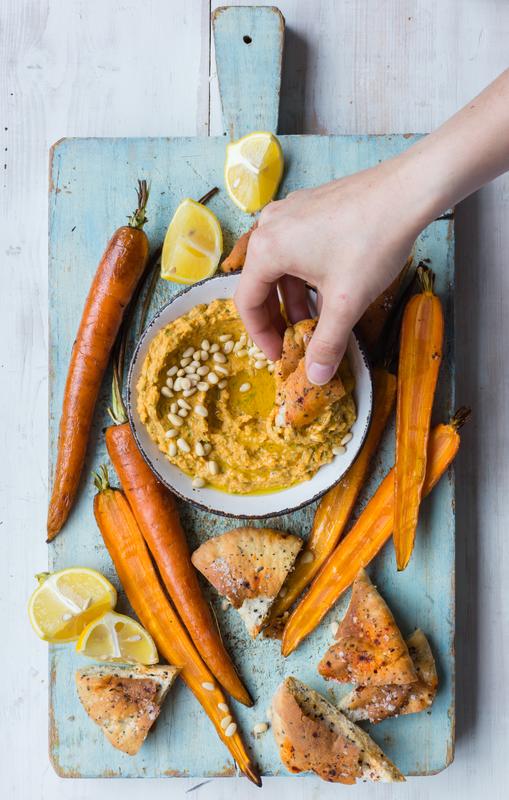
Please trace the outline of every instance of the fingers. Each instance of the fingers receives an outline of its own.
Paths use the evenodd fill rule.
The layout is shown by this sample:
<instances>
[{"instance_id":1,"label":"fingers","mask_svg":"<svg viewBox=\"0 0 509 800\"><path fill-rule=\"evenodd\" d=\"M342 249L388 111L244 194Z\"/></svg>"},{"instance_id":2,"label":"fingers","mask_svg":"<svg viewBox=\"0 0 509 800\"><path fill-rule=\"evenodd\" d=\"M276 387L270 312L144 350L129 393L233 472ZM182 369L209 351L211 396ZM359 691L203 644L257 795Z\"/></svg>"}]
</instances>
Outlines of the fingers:
<instances>
[{"instance_id":1,"label":"fingers","mask_svg":"<svg viewBox=\"0 0 509 800\"><path fill-rule=\"evenodd\" d=\"M301 320L309 318L310 312L307 295L307 290L304 282L300 279L289 275L285 275L280 279L279 284L287 316L292 325Z\"/></svg>"},{"instance_id":2,"label":"fingers","mask_svg":"<svg viewBox=\"0 0 509 800\"><path fill-rule=\"evenodd\" d=\"M306 352L306 369L309 380L316 385L323 385L329 382L334 375L345 352L349 336L354 323L355 319L348 296L344 294L334 297L328 297L325 292L323 305L315 332L312 337Z\"/></svg>"},{"instance_id":3,"label":"fingers","mask_svg":"<svg viewBox=\"0 0 509 800\"><path fill-rule=\"evenodd\" d=\"M278 360L281 350L281 327L279 305L276 290L277 281L280 276L277 266L277 259L275 253L270 251L270 239L265 235L261 239L259 227L251 236L248 247L245 264L234 299L238 311L250 336L271 360Z\"/></svg>"}]
</instances>

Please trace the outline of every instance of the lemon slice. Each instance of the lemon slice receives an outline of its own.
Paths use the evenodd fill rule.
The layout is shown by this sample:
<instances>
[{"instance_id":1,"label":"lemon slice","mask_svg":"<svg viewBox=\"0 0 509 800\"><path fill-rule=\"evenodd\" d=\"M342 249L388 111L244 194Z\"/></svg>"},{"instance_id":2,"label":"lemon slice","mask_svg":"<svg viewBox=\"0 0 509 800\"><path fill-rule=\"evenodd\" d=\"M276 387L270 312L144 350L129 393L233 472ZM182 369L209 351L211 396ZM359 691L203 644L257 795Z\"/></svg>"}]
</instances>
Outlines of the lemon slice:
<instances>
[{"instance_id":1,"label":"lemon slice","mask_svg":"<svg viewBox=\"0 0 509 800\"><path fill-rule=\"evenodd\" d=\"M42 573L36 576L40 583L29 599L28 611L31 623L36 633L41 639L54 643L61 643L77 640L82 631L90 621L115 606L117 599L116 588L101 574L94 569L74 567L51 573Z\"/></svg>"},{"instance_id":2,"label":"lemon slice","mask_svg":"<svg viewBox=\"0 0 509 800\"><path fill-rule=\"evenodd\" d=\"M227 191L234 202L245 212L252 213L258 211L274 198L281 180L284 164L282 149L277 138L273 134L266 132L255 132L227 145L225 169L225 180Z\"/></svg>"},{"instance_id":3,"label":"lemon slice","mask_svg":"<svg viewBox=\"0 0 509 800\"><path fill-rule=\"evenodd\" d=\"M91 622L82 632L76 646L77 651L84 655L96 660L112 662L133 663L147 665L156 664L159 660L155 645L149 633L135 620L125 615L110 611Z\"/></svg>"},{"instance_id":4,"label":"lemon slice","mask_svg":"<svg viewBox=\"0 0 509 800\"><path fill-rule=\"evenodd\" d=\"M184 284L193 284L214 274L217 268L223 248L222 231L218 220L214 214L203 205L191 199L185 199L179 205L168 227L163 246L161 262L161 278Z\"/></svg>"}]
</instances>

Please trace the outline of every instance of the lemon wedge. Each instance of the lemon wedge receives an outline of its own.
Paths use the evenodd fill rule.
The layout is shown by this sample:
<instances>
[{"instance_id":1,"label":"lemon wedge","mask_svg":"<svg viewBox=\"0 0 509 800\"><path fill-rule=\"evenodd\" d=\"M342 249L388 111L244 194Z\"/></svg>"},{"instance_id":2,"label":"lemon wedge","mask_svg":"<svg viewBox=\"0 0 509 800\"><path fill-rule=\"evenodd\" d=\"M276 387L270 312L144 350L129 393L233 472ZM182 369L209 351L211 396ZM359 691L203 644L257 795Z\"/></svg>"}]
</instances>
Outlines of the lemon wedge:
<instances>
[{"instance_id":1,"label":"lemon wedge","mask_svg":"<svg viewBox=\"0 0 509 800\"><path fill-rule=\"evenodd\" d=\"M255 213L273 199L277 191L283 172L284 162L282 150L278 139L272 134L268 132L255 132L227 145L225 169L225 182L228 193L237 206L247 213Z\"/></svg>"},{"instance_id":2,"label":"lemon wedge","mask_svg":"<svg viewBox=\"0 0 509 800\"><path fill-rule=\"evenodd\" d=\"M223 248L222 231L218 220L214 214L203 205L191 199L185 199L179 205L169 225L164 241L161 260L161 278L184 284L193 284L214 274L217 268Z\"/></svg>"},{"instance_id":3,"label":"lemon wedge","mask_svg":"<svg viewBox=\"0 0 509 800\"><path fill-rule=\"evenodd\" d=\"M29 617L34 630L41 639L54 643L68 642L77 640L82 631L94 618L115 607L117 595L115 587L100 573L93 569L73 567L51 573L42 573L36 576L39 584L31 596L28 607Z\"/></svg>"},{"instance_id":4,"label":"lemon wedge","mask_svg":"<svg viewBox=\"0 0 509 800\"><path fill-rule=\"evenodd\" d=\"M155 645L149 633L135 620L125 615L110 611L91 622L82 632L76 646L77 651L86 656L101 661L131 663L147 665L156 664L159 660Z\"/></svg>"}]
</instances>

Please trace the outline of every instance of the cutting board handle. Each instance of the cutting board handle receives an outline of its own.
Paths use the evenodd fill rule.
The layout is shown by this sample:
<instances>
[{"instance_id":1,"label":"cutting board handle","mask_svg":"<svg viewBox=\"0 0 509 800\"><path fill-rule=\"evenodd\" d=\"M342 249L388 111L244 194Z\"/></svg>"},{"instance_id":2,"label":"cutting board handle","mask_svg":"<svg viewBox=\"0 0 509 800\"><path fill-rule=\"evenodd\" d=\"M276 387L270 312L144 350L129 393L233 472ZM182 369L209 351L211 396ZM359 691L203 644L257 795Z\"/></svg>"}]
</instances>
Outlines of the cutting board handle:
<instances>
[{"instance_id":1,"label":"cutting board handle","mask_svg":"<svg viewBox=\"0 0 509 800\"><path fill-rule=\"evenodd\" d=\"M255 130L266 130L277 133L285 22L282 13L276 7L250 6L217 7L212 16L217 71L225 132L233 139Z\"/></svg>"}]
</instances>

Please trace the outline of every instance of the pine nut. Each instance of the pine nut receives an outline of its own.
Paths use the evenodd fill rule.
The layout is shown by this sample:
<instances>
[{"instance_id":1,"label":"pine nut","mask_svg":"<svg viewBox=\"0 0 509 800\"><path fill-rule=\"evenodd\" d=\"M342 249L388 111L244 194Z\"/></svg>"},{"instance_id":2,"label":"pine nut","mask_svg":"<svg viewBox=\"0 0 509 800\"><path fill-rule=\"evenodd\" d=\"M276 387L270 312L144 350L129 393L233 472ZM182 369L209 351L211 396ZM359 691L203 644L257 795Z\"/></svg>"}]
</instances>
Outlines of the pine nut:
<instances>
[{"instance_id":1,"label":"pine nut","mask_svg":"<svg viewBox=\"0 0 509 800\"><path fill-rule=\"evenodd\" d=\"M190 365L192 367L196 370L200 365L200 360L193 360ZM198 359L199 359L199 355L198 354Z\"/></svg>"},{"instance_id":2,"label":"pine nut","mask_svg":"<svg viewBox=\"0 0 509 800\"><path fill-rule=\"evenodd\" d=\"M168 451L168 455L171 457L175 457L177 453L177 447L174 441L171 441L169 444Z\"/></svg>"},{"instance_id":3,"label":"pine nut","mask_svg":"<svg viewBox=\"0 0 509 800\"><path fill-rule=\"evenodd\" d=\"M174 391L178 391L177 392L181 390L181 379L180 377L176 377L174 383Z\"/></svg>"},{"instance_id":4,"label":"pine nut","mask_svg":"<svg viewBox=\"0 0 509 800\"><path fill-rule=\"evenodd\" d=\"M339 623L337 622L334 622L330 623L330 630L333 636L335 637L339 627Z\"/></svg>"},{"instance_id":5,"label":"pine nut","mask_svg":"<svg viewBox=\"0 0 509 800\"><path fill-rule=\"evenodd\" d=\"M181 378L181 382L180 384L183 390L189 390L191 387L191 381L186 376L185 378Z\"/></svg>"},{"instance_id":6,"label":"pine nut","mask_svg":"<svg viewBox=\"0 0 509 800\"><path fill-rule=\"evenodd\" d=\"M245 357L247 354L248 356L248 351L245 349L241 349L237 352L237 356L240 358Z\"/></svg>"},{"instance_id":7,"label":"pine nut","mask_svg":"<svg viewBox=\"0 0 509 800\"><path fill-rule=\"evenodd\" d=\"M205 392L210 388L210 384L207 383L207 382L201 381L197 383L197 389L200 391Z\"/></svg>"},{"instance_id":8,"label":"pine nut","mask_svg":"<svg viewBox=\"0 0 509 800\"><path fill-rule=\"evenodd\" d=\"M223 353L227 354L231 353L234 347L234 342L230 340L224 344L223 349Z\"/></svg>"},{"instance_id":9,"label":"pine nut","mask_svg":"<svg viewBox=\"0 0 509 800\"><path fill-rule=\"evenodd\" d=\"M242 393L248 392L251 388L251 384L248 382L246 382L241 385L239 389L239 392Z\"/></svg>"},{"instance_id":10,"label":"pine nut","mask_svg":"<svg viewBox=\"0 0 509 800\"><path fill-rule=\"evenodd\" d=\"M198 349L193 352L193 356L192 356L194 360L199 361L201 356L201 351Z\"/></svg>"},{"instance_id":11,"label":"pine nut","mask_svg":"<svg viewBox=\"0 0 509 800\"><path fill-rule=\"evenodd\" d=\"M183 424L183 420L181 417L176 414L169 412L168 417L169 421L176 427L181 427Z\"/></svg>"},{"instance_id":12,"label":"pine nut","mask_svg":"<svg viewBox=\"0 0 509 800\"><path fill-rule=\"evenodd\" d=\"M226 342L232 339L232 335L230 334L224 334L219 336L219 341L222 343Z\"/></svg>"},{"instance_id":13,"label":"pine nut","mask_svg":"<svg viewBox=\"0 0 509 800\"><path fill-rule=\"evenodd\" d=\"M183 368L179 368L177 372L177 377L181 377L185 375L185 370Z\"/></svg>"},{"instance_id":14,"label":"pine nut","mask_svg":"<svg viewBox=\"0 0 509 800\"><path fill-rule=\"evenodd\" d=\"M212 446L210 443L207 442L203 443L205 454L206 455L207 455L211 452Z\"/></svg>"},{"instance_id":15,"label":"pine nut","mask_svg":"<svg viewBox=\"0 0 509 800\"><path fill-rule=\"evenodd\" d=\"M166 431L165 436L165 438L170 439L171 439L177 436L178 435L178 431L175 429L173 428Z\"/></svg>"},{"instance_id":16,"label":"pine nut","mask_svg":"<svg viewBox=\"0 0 509 800\"><path fill-rule=\"evenodd\" d=\"M177 411L178 415L182 418L186 418L187 417L189 412L185 409L184 408L180 408L178 412Z\"/></svg>"},{"instance_id":17,"label":"pine nut","mask_svg":"<svg viewBox=\"0 0 509 800\"><path fill-rule=\"evenodd\" d=\"M268 365L268 369L267 367L269 373L273 373L275 369L275 365L276 364L272 363Z\"/></svg>"},{"instance_id":18,"label":"pine nut","mask_svg":"<svg viewBox=\"0 0 509 800\"><path fill-rule=\"evenodd\" d=\"M219 471L219 468L217 462L213 460L210 460L207 464L209 472L213 475L217 475Z\"/></svg>"},{"instance_id":19,"label":"pine nut","mask_svg":"<svg viewBox=\"0 0 509 800\"><path fill-rule=\"evenodd\" d=\"M180 439L177 439L177 446L181 451L185 453L189 453L190 451L190 447L186 440L182 438L178 438Z\"/></svg>"},{"instance_id":20,"label":"pine nut","mask_svg":"<svg viewBox=\"0 0 509 800\"><path fill-rule=\"evenodd\" d=\"M177 402L178 406L183 409L191 410L191 406L184 400L182 399L178 399Z\"/></svg>"},{"instance_id":21,"label":"pine nut","mask_svg":"<svg viewBox=\"0 0 509 800\"><path fill-rule=\"evenodd\" d=\"M215 372L221 375L226 376L230 373L229 372L227 368L220 364L216 364L214 368Z\"/></svg>"},{"instance_id":22,"label":"pine nut","mask_svg":"<svg viewBox=\"0 0 509 800\"><path fill-rule=\"evenodd\" d=\"M161 389L161 395L167 398L170 398L174 396L172 391L171 390L171 389L164 385Z\"/></svg>"},{"instance_id":23,"label":"pine nut","mask_svg":"<svg viewBox=\"0 0 509 800\"><path fill-rule=\"evenodd\" d=\"M206 339L204 339L201 343L201 349L205 351L208 351L210 348L210 344L208 340Z\"/></svg>"},{"instance_id":24,"label":"pine nut","mask_svg":"<svg viewBox=\"0 0 509 800\"><path fill-rule=\"evenodd\" d=\"M283 598L284 597L286 596L288 590L287 589L285 586L282 586L279 592L279 596Z\"/></svg>"},{"instance_id":25,"label":"pine nut","mask_svg":"<svg viewBox=\"0 0 509 800\"><path fill-rule=\"evenodd\" d=\"M180 366L184 368L190 364L191 360L191 358L189 357L183 357L180 362Z\"/></svg>"},{"instance_id":26,"label":"pine nut","mask_svg":"<svg viewBox=\"0 0 509 800\"><path fill-rule=\"evenodd\" d=\"M340 446L336 446L332 447L332 451L334 455L340 455L345 453L346 451L346 447L339 445Z\"/></svg>"},{"instance_id":27,"label":"pine nut","mask_svg":"<svg viewBox=\"0 0 509 800\"><path fill-rule=\"evenodd\" d=\"M237 729L237 726L235 722L231 722L231 724L227 727L225 731L225 735L226 737L230 737L234 735Z\"/></svg>"},{"instance_id":28,"label":"pine nut","mask_svg":"<svg viewBox=\"0 0 509 800\"><path fill-rule=\"evenodd\" d=\"M169 377L171 378L167 378L166 382L166 386L170 389L172 389L174 385L174 381L173 378Z\"/></svg>"},{"instance_id":29,"label":"pine nut","mask_svg":"<svg viewBox=\"0 0 509 800\"><path fill-rule=\"evenodd\" d=\"M257 736L261 735L267 731L269 726L266 722L259 722L254 725L253 729L253 733L256 737Z\"/></svg>"},{"instance_id":30,"label":"pine nut","mask_svg":"<svg viewBox=\"0 0 509 800\"><path fill-rule=\"evenodd\" d=\"M201 442L199 442L199 441L195 443L194 450L195 454L200 457L204 457L205 455L205 451L203 446Z\"/></svg>"},{"instance_id":31,"label":"pine nut","mask_svg":"<svg viewBox=\"0 0 509 800\"><path fill-rule=\"evenodd\" d=\"M305 564L313 562L314 558L314 554L311 551L307 550L305 550L300 559L301 564Z\"/></svg>"},{"instance_id":32,"label":"pine nut","mask_svg":"<svg viewBox=\"0 0 509 800\"><path fill-rule=\"evenodd\" d=\"M206 350L202 350L201 349L200 354L201 361L205 362L207 360L209 355L207 351Z\"/></svg>"},{"instance_id":33,"label":"pine nut","mask_svg":"<svg viewBox=\"0 0 509 800\"><path fill-rule=\"evenodd\" d=\"M205 480L197 475L192 481L192 487L195 488L202 488L205 484Z\"/></svg>"},{"instance_id":34,"label":"pine nut","mask_svg":"<svg viewBox=\"0 0 509 800\"><path fill-rule=\"evenodd\" d=\"M167 376L170 377L175 376L178 370L178 367L175 365L173 366L167 370Z\"/></svg>"},{"instance_id":35,"label":"pine nut","mask_svg":"<svg viewBox=\"0 0 509 800\"><path fill-rule=\"evenodd\" d=\"M213 361L217 363L222 363L220 364L226 363L227 360L225 355L223 353L219 352L215 352L213 355Z\"/></svg>"},{"instance_id":36,"label":"pine nut","mask_svg":"<svg viewBox=\"0 0 509 800\"><path fill-rule=\"evenodd\" d=\"M219 702L217 705L218 709L224 712L229 712L229 708L228 705L222 702Z\"/></svg>"},{"instance_id":37,"label":"pine nut","mask_svg":"<svg viewBox=\"0 0 509 800\"><path fill-rule=\"evenodd\" d=\"M216 343L215 343L210 346L210 353L214 354L215 353L219 351L219 345Z\"/></svg>"},{"instance_id":38,"label":"pine nut","mask_svg":"<svg viewBox=\"0 0 509 800\"><path fill-rule=\"evenodd\" d=\"M248 353L250 356L254 356L258 354L259 350L260 349L256 346L250 346L248 349Z\"/></svg>"},{"instance_id":39,"label":"pine nut","mask_svg":"<svg viewBox=\"0 0 509 800\"><path fill-rule=\"evenodd\" d=\"M194 411L199 415L204 418L208 416L208 410L201 404L196 404L194 407Z\"/></svg>"},{"instance_id":40,"label":"pine nut","mask_svg":"<svg viewBox=\"0 0 509 800\"><path fill-rule=\"evenodd\" d=\"M241 335L239 338L239 342L241 345L245 345L247 341L247 335L245 334L241 334Z\"/></svg>"},{"instance_id":41,"label":"pine nut","mask_svg":"<svg viewBox=\"0 0 509 800\"><path fill-rule=\"evenodd\" d=\"M213 683L211 682L202 682L202 688L208 691L214 691L215 687Z\"/></svg>"},{"instance_id":42,"label":"pine nut","mask_svg":"<svg viewBox=\"0 0 509 800\"><path fill-rule=\"evenodd\" d=\"M223 729L224 730L229 727L229 726L233 721L233 719L231 715L227 715L221 720L220 724Z\"/></svg>"},{"instance_id":43,"label":"pine nut","mask_svg":"<svg viewBox=\"0 0 509 800\"><path fill-rule=\"evenodd\" d=\"M266 361L258 360L254 363L255 369L261 369L267 366L267 365Z\"/></svg>"},{"instance_id":44,"label":"pine nut","mask_svg":"<svg viewBox=\"0 0 509 800\"><path fill-rule=\"evenodd\" d=\"M349 432L341 439L340 444L343 446L347 445L352 439L353 438L353 434L350 432Z\"/></svg>"},{"instance_id":45,"label":"pine nut","mask_svg":"<svg viewBox=\"0 0 509 800\"><path fill-rule=\"evenodd\" d=\"M240 341L240 340L234 344L233 351L234 353L238 353L238 351L242 349L243 345Z\"/></svg>"},{"instance_id":46,"label":"pine nut","mask_svg":"<svg viewBox=\"0 0 509 800\"><path fill-rule=\"evenodd\" d=\"M195 374L196 372L196 367L193 367L190 363L190 365L185 367L185 372L188 377L189 377Z\"/></svg>"},{"instance_id":47,"label":"pine nut","mask_svg":"<svg viewBox=\"0 0 509 800\"><path fill-rule=\"evenodd\" d=\"M191 389L183 391L183 396L186 398L188 398L192 396L196 393L196 388L191 388Z\"/></svg>"},{"instance_id":48,"label":"pine nut","mask_svg":"<svg viewBox=\"0 0 509 800\"><path fill-rule=\"evenodd\" d=\"M228 382L225 378L218 383L218 388L222 389L226 387L228 383Z\"/></svg>"},{"instance_id":49,"label":"pine nut","mask_svg":"<svg viewBox=\"0 0 509 800\"><path fill-rule=\"evenodd\" d=\"M216 372L209 372L207 376L207 380L209 384L213 385L217 384L219 379L215 373Z\"/></svg>"},{"instance_id":50,"label":"pine nut","mask_svg":"<svg viewBox=\"0 0 509 800\"><path fill-rule=\"evenodd\" d=\"M189 346L184 352L182 355L183 358L186 358L191 357L194 351L194 347L193 346Z\"/></svg>"},{"instance_id":51,"label":"pine nut","mask_svg":"<svg viewBox=\"0 0 509 800\"><path fill-rule=\"evenodd\" d=\"M178 401L175 401L171 403L170 409L171 413L176 414L178 411Z\"/></svg>"},{"instance_id":52,"label":"pine nut","mask_svg":"<svg viewBox=\"0 0 509 800\"><path fill-rule=\"evenodd\" d=\"M201 365L203 366L198 367L196 371L199 376L203 376L207 375L209 371L210 371L208 366L205 365Z\"/></svg>"}]
</instances>

